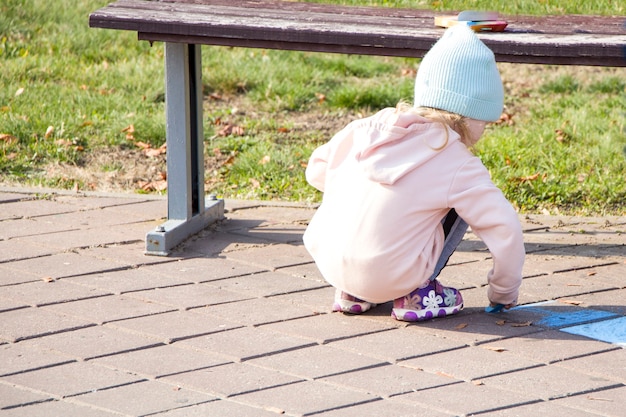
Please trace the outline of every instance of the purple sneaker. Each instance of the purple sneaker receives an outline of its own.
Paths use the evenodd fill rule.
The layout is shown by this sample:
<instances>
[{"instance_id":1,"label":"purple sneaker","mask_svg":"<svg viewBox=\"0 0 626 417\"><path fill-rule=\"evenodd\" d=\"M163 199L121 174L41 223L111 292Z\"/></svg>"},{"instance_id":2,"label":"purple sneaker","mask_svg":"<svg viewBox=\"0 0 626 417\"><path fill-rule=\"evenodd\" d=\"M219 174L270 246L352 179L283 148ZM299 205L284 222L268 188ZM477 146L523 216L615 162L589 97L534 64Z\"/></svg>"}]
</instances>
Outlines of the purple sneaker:
<instances>
[{"instance_id":1,"label":"purple sneaker","mask_svg":"<svg viewBox=\"0 0 626 417\"><path fill-rule=\"evenodd\" d=\"M398 320L411 322L416 321L423 321L438 317L443 317L458 313L463 307L463 300L459 291L450 287L445 287L436 280L434 280L425 287L415 290L406 296L398 299L394 300L394 306L392 310L392 317Z\"/></svg>"},{"instance_id":2,"label":"purple sneaker","mask_svg":"<svg viewBox=\"0 0 626 417\"><path fill-rule=\"evenodd\" d=\"M336 289L335 300L331 311L348 313L355 314L360 314L367 311L376 305L355 297L339 290Z\"/></svg>"}]
</instances>

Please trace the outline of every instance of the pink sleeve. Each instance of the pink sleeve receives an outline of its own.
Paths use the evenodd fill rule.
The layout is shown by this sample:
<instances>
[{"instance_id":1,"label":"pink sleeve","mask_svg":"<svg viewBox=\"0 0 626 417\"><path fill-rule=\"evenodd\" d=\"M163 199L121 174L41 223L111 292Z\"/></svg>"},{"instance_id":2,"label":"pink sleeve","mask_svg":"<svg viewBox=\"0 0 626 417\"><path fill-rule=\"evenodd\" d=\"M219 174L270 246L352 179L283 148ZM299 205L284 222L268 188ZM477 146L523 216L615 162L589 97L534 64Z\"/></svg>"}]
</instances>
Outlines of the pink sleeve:
<instances>
[{"instance_id":1,"label":"pink sleeve","mask_svg":"<svg viewBox=\"0 0 626 417\"><path fill-rule=\"evenodd\" d=\"M488 274L487 279L489 284L488 297L490 301L496 303L509 304L517 301L519 289L522 281L522 271L525 255L522 230L518 215L499 189L492 182L487 170L478 158L472 158L459 171L450 190L449 203L470 226L472 230L487 246L493 258L493 267Z\"/></svg>"}]
</instances>

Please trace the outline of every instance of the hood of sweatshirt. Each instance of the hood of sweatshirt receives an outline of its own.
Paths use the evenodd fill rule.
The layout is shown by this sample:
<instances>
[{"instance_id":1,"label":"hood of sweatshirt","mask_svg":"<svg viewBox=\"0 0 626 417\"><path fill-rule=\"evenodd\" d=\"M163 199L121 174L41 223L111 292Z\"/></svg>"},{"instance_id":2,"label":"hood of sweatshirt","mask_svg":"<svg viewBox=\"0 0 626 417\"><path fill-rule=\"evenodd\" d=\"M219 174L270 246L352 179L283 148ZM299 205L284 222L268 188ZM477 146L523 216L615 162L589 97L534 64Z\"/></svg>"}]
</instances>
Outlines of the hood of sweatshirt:
<instances>
[{"instance_id":1,"label":"hood of sweatshirt","mask_svg":"<svg viewBox=\"0 0 626 417\"><path fill-rule=\"evenodd\" d=\"M459 139L459 135L444 125L410 112L397 112L395 108L387 108L369 118L362 120L355 127L354 136L355 156L366 177L371 180L383 184L392 185L407 174L435 157L444 149Z\"/></svg>"}]
</instances>

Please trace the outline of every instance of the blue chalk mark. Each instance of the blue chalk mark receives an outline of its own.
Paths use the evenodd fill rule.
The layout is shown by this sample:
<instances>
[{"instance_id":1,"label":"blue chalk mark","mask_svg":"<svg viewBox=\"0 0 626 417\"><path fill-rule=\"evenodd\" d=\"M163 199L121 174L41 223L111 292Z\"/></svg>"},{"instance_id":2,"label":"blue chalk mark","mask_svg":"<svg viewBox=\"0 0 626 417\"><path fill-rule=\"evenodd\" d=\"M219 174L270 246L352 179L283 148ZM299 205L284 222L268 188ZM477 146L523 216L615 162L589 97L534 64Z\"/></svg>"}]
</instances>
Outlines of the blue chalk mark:
<instances>
[{"instance_id":1,"label":"blue chalk mark","mask_svg":"<svg viewBox=\"0 0 626 417\"><path fill-rule=\"evenodd\" d=\"M604 320L611 317L616 317L617 315L611 312L587 309L564 312L557 312L546 310L546 316L535 324L543 327L556 328L564 327L601 320Z\"/></svg>"},{"instance_id":2,"label":"blue chalk mark","mask_svg":"<svg viewBox=\"0 0 626 417\"><path fill-rule=\"evenodd\" d=\"M579 335L606 342L620 345L626 348L626 317L619 317L619 318L607 320L570 327L565 328L560 330L567 333Z\"/></svg>"}]
</instances>

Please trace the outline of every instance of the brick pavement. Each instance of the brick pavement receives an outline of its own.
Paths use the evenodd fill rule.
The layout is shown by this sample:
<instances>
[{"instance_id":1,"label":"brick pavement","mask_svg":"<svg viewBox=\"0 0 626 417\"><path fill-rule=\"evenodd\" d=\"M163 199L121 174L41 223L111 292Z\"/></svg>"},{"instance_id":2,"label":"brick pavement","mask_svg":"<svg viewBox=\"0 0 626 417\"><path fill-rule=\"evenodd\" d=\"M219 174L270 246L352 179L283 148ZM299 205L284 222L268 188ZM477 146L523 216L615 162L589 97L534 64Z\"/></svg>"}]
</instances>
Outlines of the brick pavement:
<instances>
[{"instance_id":1,"label":"brick pavement","mask_svg":"<svg viewBox=\"0 0 626 417\"><path fill-rule=\"evenodd\" d=\"M463 290L466 305L460 315L419 324L399 323L390 318L389 302L359 317L329 312L333 292L317 271L300 239L314 208L301 205L227 201L227 219L184 242L169 258L143 256L145 233L162 221L167 201L149 196L81 195L5 188L0 190L0 416L279 416L466 416L624 416L626 398L626 217L587 218L521 216L528 252L519 308L497 315L485 314L485 276L492 262L483 244L469 232L440 279Z\"/></svg>"}]
</instances>

